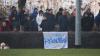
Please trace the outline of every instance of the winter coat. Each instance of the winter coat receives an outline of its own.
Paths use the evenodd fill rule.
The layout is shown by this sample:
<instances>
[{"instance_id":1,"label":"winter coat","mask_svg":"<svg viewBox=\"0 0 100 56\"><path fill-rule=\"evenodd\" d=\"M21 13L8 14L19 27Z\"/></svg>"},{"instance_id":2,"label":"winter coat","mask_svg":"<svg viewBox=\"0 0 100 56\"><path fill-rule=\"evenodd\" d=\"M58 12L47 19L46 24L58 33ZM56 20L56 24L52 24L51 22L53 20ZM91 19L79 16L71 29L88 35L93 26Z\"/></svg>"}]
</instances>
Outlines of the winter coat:
<instances>
[{"instance_id":1,"label":"winter coat","mask_svg":"<svg viewBox=\"0 0 100 56\"><path fill-rule=\"evenodd\" d=\"M59 21L58 22L60 27L60 31L68 31L68 19L66 15L62 15L59 17Z\"/></svg>"},{"instance_id":2,"label":"winter coat","mask_svg":"<svg viewBox=\"0 0 100 56\"><path fill-rule=\"evenodd\" d=\"M48 29L47 24L47 20L45 20L47 19L43 20L40 26L42 29L42 31L47 31L48 30L47 27Z\"/></svg>"},{"instance_id":3,"label":"winter coat","mask_svg":"<svg viewBox=\"0 0 100 56\"><path fill-rule=\"evenodd\" d=\"M48 26L47 31L53 31L54 30L55 22L55 16L52 14L48 14L46 18L47 18L47 28Z\"/></svg>"},{"instance_id":4,"label":"winter coat","mask_svg":"<svg viewBox=\"0 0 100 56\"><path fill-rule=\"evenodd\" d=\"M97 16L95 18L95 22L96 24L100 24L100 11Z\"/></svg>"},{"instance_id":5,"label":"winter coat","mask_svg":"<svg viewBox=\"0 0 100 56\"><path fill-rule=\"evenodd\" d=\"M94 23L94 15L91 13L89 13L85 12L82 18L82 30L85 31L91 31L93 27Z\"/></svg>"}]
</instances>

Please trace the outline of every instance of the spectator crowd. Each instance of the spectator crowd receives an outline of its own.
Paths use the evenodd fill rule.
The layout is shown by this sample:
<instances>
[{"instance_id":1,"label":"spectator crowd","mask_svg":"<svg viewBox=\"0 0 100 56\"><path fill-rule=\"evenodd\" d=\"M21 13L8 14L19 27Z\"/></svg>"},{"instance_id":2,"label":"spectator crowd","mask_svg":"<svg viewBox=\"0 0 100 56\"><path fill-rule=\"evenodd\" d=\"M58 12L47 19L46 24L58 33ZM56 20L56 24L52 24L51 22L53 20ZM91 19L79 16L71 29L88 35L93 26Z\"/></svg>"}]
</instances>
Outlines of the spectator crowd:
<instances>
[{"instance_id":1,"label":"spectator crowd","mask_svg":"<svg viewBox=\"0 0 100 56\"><path fill-rule=\"evenodd\" d=\"M45 12L41 10L39 10L36 8L35 7L32 14L28 13L30 12L24 8L21 10L17 10L15 6L11 6L13 7L9 10L8 16L4 16L3 13L0 12L0 32L7 32L11 31L15 32L20 31L75 31L75 20L76 12L75 14L76 10L75 9L71 12L73 13L69 13L69 11L67 9L59 8L59 11L58 12L54 14L53 11L53 9L46 9L46 11ZM100 9L97 16L95 18L93 13L92 13L90 8L88 8L84 13L82 16L81 20L82 24L81 22L82 31L93 31L95 29L98 31L100 31Z\"/></svg>"}]
</instances>

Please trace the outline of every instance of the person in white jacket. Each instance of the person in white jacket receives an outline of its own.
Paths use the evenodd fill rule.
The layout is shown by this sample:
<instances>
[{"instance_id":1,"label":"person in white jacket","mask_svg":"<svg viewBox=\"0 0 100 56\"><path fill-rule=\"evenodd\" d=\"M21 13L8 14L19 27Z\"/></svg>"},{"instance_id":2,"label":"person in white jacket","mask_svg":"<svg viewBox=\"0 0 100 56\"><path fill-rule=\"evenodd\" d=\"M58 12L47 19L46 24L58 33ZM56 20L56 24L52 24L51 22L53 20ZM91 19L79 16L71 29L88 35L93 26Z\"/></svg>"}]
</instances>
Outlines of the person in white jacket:
<instances>
[{"instance_id":1,"label":"person in white jacket","mask_svg":"<svg viewBox=\"0 0 100 56\"><path fill-rule=\"evenodd\" d=\"M40 10L36 18L36 21L38 25L38 31L42 31L42 28L40 26L44 18L44 15L42 14L44 14L42 10Z\"/></svg>"}]
</instances>

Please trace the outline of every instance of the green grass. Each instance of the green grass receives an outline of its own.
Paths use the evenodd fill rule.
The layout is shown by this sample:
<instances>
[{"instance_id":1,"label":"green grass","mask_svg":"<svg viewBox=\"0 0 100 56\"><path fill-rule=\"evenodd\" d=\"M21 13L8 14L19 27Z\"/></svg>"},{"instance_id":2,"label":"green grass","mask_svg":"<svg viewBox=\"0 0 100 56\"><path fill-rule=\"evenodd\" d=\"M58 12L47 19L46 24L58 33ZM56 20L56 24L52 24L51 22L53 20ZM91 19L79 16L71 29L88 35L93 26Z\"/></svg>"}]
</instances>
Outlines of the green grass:
<instances>
[{"instance_id":1,"label":"green grass","mask_svg":"<svg viewBox=\"0 0 100 56\"><path fill-rule=\"evenodd\" d=\"M100 49L66 49L56 50L52 50L38 49L11 49L9 50L0 50L0 56L100 56Z\"/></svg>"}]
</instances>

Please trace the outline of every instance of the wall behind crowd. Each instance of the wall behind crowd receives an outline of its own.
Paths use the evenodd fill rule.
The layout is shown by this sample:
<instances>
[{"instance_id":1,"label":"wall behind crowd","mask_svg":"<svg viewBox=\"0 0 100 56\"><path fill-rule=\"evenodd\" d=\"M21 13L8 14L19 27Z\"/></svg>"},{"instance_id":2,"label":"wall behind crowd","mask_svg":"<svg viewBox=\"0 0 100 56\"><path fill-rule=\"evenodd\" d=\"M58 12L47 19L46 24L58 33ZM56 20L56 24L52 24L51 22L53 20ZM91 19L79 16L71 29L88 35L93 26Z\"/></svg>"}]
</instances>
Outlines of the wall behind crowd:
<instances>
[{"instance_id":1,"label":"wall behind crowd","mask_svg":"<svg viewBox=\"0 0 100 56\"><path fill-rule=\"evenodd\" d=\"M44 48L44 44L43 33L41 32L22 32L24 33L20 32L12 33L14 32L6 33L8 32L4 33L0 33L0 43L3 42L4 42L11 48ZM82 32L82 43L81 48L100 48L100 33L98 32ZM69 32L68 37L68 47L71 48L75 48L75 36L74 32Z\"/></svg>"}]
</instances>

